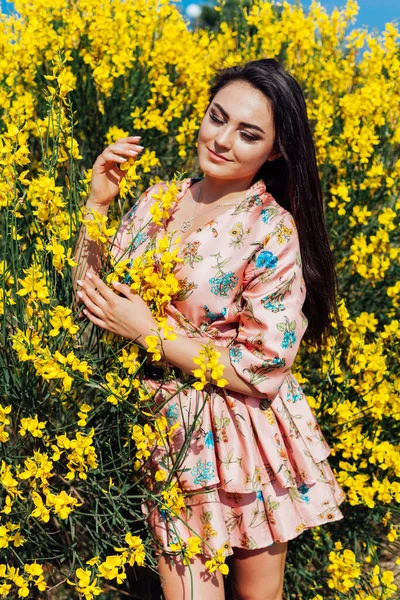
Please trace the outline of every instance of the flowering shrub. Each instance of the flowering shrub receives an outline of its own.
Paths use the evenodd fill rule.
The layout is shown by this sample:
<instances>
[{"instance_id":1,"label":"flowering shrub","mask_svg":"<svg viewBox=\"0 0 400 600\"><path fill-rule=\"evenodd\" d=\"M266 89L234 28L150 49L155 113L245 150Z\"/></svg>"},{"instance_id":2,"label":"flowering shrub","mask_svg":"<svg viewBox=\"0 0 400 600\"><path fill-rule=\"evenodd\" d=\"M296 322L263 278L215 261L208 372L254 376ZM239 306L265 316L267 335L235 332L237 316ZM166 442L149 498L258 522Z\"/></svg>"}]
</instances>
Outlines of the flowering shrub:
<instances>
[{"instance_id":1,"label":"flowering shrub","mask_svg":"<svg viewBox=\"0 0 400 600\"><path fill-rule=\"evenodd\" d=\"M191 30L173 4L165 0L106 0L100 3L92 0L15 0L18 15L0 16L0 77L0 324L1 328L0 427L0 597L44 597L52 587L62 597L119 597L119 588L127 594L130 569L144 565L155 569L155 557L141 510L141 500L148 497L163 510L179 513L186 499L161 465L149 486L146 461L156 446L165 446L175 427L152 410L151 393L140 377L146 353L132 342L94 330L74 305L71 276L76 235L82 223L105 254L105 281L125 281L149 303L160 327L149 339L149 354L155 361L162 357L162 337L171 336L163 308L181 291L173 271L178 261L177 248L168 236L132 265L127 258L115 263L108 247L122 215L149 184L167 178L172 184L159 198L150 217L159 226L168 214L178 188L171 175L183 167L189 174L196 174L196 132L208 102L207 90L213 68L265 56L278 58L300 83L306 95L326 202L326 217L339 274L341 334L329 338L321 351L302 345L294 370L332 448L331 463L348 496L344 522L306 532L290 544L285 582L287 598L372 600L396 597L395 573L383 566L382 557L398 556L400 481L400 424L398 230L400 169L398 91L400 71L398 30L390 23L379 36L362 29L347 30L358 10L353 0L330 15L315 1L306 15L301 6L256 0L226 21L223 5L219 7L220 23L217 31ZM92 162L105 145L132 132L141 133L146 149L137 161L127 160L118 202L114 202L109 220L97 214L87 220L82 210L88 194ZM218 386L226 385L216 349L205 346L193 364L195 387L207 389L207 369ZM196 531L186 545L175 544L187 565L201 549ZM229 572L222 548L205 566L211 571ZM215 286L231 284L216 277Z\"/></svg>"}]
</instances>

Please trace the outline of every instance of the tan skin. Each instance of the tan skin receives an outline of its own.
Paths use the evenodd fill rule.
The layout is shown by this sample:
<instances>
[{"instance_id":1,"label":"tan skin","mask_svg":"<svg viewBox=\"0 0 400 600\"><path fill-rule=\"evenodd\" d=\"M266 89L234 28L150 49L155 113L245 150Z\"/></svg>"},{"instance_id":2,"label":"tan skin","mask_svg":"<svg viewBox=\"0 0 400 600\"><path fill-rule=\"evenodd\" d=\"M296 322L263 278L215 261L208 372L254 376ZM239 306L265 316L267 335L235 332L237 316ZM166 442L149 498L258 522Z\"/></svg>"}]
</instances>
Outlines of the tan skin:
<instances>
[{"instance_id":1,"label":"tan skin","mask_svg":"<svg viewBox=\"0 0 400 600\"><path fill-rule=\"evenodd\" d=\"M269 100L260 92L246 82L238 81L229 84L217 93L206 112L198 135L198 153L200 169L205 173L204 179L189 188L167 225L167 231L178 231L180 225L192 216L198 199L197 212L193 227L202 227L227 209L212 207L220 203L229 204L241 198L265 160L273 160L280 155L273 153L274 139L273 117ZM137 342L146 347L145 338L156 330L155 320L145 302L126 285L114 285L120 294L115 293L98 278L101 261L98 248L82 230L75 256L80 265L75 268L75 284L79 298L85 305L85 314L95 325ZM235 554L230 558L234 600L282 600L283 578L287 547L287 542L256 550L233 549ZM162 579L165 600L204 600L224 600L223 576L218 570L211 575L204 566L205 556L196 556L189 567L183 567L177 559L173 566L165 555L159 559L159 572ZM115 165L130 157L137 157L143 149L139 144L141 138L130 136L108 146L98 157L93 166L91 188L87 207L106 215L110 204L119 191L119 183L125 174ZM177 334L177 340L164 340L163 349L166 360L190 374L195 366L191 357L198 355L203 341ZM222 348L219 362L225 365L224 376L228 381L227 388L247 395L262 396L255 388L239 377L229 361L229 348ZM181 247L186 236L179 232Z\"/></svg>"}]
</instances>

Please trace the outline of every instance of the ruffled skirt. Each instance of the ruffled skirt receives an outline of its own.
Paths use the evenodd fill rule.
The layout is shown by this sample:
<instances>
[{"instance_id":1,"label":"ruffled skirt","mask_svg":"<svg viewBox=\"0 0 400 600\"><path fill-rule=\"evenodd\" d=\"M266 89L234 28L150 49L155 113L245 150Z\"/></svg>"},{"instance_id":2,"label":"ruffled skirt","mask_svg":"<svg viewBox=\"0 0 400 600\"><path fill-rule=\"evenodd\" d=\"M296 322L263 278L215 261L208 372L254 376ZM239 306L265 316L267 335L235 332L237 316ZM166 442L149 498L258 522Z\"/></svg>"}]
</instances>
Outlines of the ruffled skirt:
<instances>
[{"instance_id":1,"label":"ruffled skirt","mask_svg":"<svg viewBox=\"0 0 400 600\"><path fill-rule=\"evenodd\" d=\"M161 502L145 502L143 509L154 535L155 542L160 551L172 553L171 544L185 544L190 536L199 536L203 543L203 554L212 557L217 550L227 556L233 553L232 548L256 549L292 539L305 530L343 517L339 507L345 497L327 461L330 450L301 388L290 370L272 403L263 400L212 386L210 394L187 387L177 391L182 382L176 381L165 383L160 387L155 381L147 380L147 384L156 390L154 400L167 420L170 433L151 455L148 465L153 479L157 470L175 471L172 482L177 482L184 495L185 507L174 511L164 509Z\"/></svg>"}]
</instances>

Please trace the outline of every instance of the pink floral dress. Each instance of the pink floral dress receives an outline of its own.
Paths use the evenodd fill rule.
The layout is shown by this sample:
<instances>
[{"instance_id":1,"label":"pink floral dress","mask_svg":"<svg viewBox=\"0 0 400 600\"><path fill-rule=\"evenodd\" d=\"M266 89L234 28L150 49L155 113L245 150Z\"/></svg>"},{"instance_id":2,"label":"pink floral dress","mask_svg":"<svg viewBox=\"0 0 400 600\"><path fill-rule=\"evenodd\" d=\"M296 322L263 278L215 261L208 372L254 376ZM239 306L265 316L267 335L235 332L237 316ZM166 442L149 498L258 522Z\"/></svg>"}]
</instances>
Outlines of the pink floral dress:
<instances>
[{"instance_id":1,"label":"pink floral dress","mask_svg":"<svg viewBox=\"0 0 400 600\"><path fill-rule=\"evenodd\" d=\"M306 295L297 230L291 213L281 207L266 189L264 182L260 180L248 190L246 196L209 223L189 234L179 252L183 260L176 272L183 285L182 293L168 306L168 320L178 333L213 341L215 345L229 347L231 363L238 375L262 393L264 398L248 396L225 388L212 387L210 394L188 386L179 392L182 381L175 380L156 386L155 402L163 404L161 410L171 427L175 424L176 428L167 450L160 448L150 458L154 467L161 464L168 469L174 463L179 465L178 481L185 494L185 507L176 518L148 503L143 507L160 548L167 552L172 544L198 534L203 540L204 555L210 556L221 548L226 556L233 553L232 547L255 549L292 539L306 529L344 517L338 507L345 497L326 459L330 452L301 387L292 373L291 367L308 324L302 308ZM150 238L164 235L165 228L152 224L142 227L149 219L149 209L160 186L156 184L147 190L123 219L115 241L114 254L117 258L129 247L128 256L135 257L143 253ZM198 180L189 178L182 181L175 208L188 188ZM189 436L189 445L185 447L184 442Z\"/></svg>"}]
</instances>

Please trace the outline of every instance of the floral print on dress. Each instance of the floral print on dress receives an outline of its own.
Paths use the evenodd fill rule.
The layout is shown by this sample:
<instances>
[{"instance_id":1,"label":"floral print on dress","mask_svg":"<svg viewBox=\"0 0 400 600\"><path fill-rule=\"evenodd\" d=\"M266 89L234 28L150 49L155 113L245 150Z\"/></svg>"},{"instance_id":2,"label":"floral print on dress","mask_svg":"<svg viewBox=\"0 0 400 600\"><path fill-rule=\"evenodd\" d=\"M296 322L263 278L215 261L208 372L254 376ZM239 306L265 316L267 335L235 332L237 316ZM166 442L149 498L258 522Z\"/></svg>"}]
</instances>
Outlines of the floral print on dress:
<instances>
[{"instance_id":1,"label":"floral print on dress","mask_svg":"<svg viewBox=\"0 0 400 600\"><path fill-rule=\"evenodd\" d=\"M226 272L223 271L222 268L225 264L229 262L229 259L221 260L221 254L217 252L216 256L216 266L212 267L216 270L216 276L209 279L209 283L211 284L211 291L213 294L220 295L226 297L231 290L235 288L238 280L238 278L232 271Z\"/></svg>"},{"instance_id":2,"label":"floral print on dress","mask_svg":"<svg viewBox=\"0 0 400 600\"><path fill-rule=\"evenodd\" d=\"M214 472L215 468L212 462L208 461L202 461L202 459L198 459L197 464L191 469L191 474L194 478L193 483L197 485L206 485L208 481L214 478Z\"/></svg>"},{"instance_id":3,"label":"floral print on dress","mask_svg":"<svg viewBox=\"0 0 400 600\"><path fill-rule=\"evenodd\" d=\"M236 222L230 230L229 234L230 238L229 246L233 246L235 248L240 248L244 246L244 241L250 232L250 228L244 230L242 222Z\"/></svg>"},{"instance_id":4,"label":"floral print on dress","mask_svg":"<svg viewBox=\"0 0 400 600\"><path fill-rule=\"evenodd\" d=\"M339 506L345 497L327 461L330 451L302 389L291 370L307 325L302 309L306 296L298 234L291 213L280 206L267 190L264 181L258 180L238 202L204 226L188 233L179 251L182 261L175 270L183 288L165 309L168 322L178 333L227 348L230 362L237 375L249 385L248 394L210 386L210 393L189 387L179 392L182 381L170 379L162 383L145 378L146 384L155 388L153 399L170 425L178 425L167 447L158 447L149 459L148 467L156 472L161 462L169 467L179 458L179 471L175 477L185 495L186 508L176 518L159 510L149 502L142 507L157 541L166 552L177 535L185 541L196 532L203 540L203 553L209 556L222 548L229 555L234 547L254 549L291 539L309 528L342 518ZM126 214L115 239L114 258L137 257L149 247L151 237L160 237L173 229L174 211L189 188L199 180L188 178L183 181L169 220L158 226L144 226L149 217L149 209L162 183L150 187L139 200L133 213ZM134 240L140 230L143 234L143 243L137 248ZM192 432L187 448L183 445L188 431ZM258 394L252 395L252 386Z\"/></svg>"},{"instance_id":5,"label":"floral print on dress","mask_svg":"<svg viewBox=\"0 0 400 600\"><path fill-rule=\"evenodd\" d=\"M182 252L184 264L189 264L193 269L196 263L200 262L204 259L198 252L200 245L199 240L194 242L188 242L184 248L183 252Z\"/></svg>"}]
</instances>

